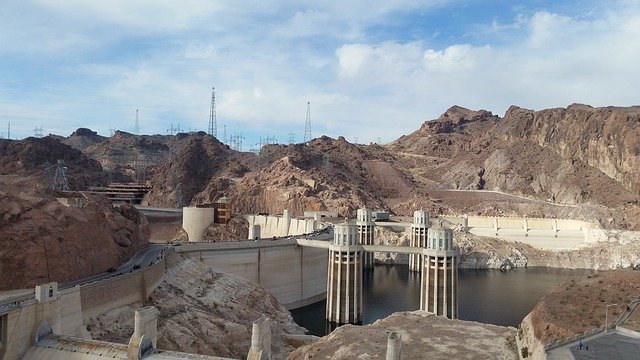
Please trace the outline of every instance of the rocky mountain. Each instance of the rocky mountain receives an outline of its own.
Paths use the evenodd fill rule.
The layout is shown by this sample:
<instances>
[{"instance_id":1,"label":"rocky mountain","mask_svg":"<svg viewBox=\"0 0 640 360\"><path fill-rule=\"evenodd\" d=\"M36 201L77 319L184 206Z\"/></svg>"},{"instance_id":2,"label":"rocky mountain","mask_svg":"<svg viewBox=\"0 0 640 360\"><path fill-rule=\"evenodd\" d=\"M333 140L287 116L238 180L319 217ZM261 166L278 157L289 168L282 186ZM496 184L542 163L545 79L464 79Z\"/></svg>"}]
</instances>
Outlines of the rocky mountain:
<instances>
[{"instance_id":1,"label":"rocky mountain","mask_svg":"<svg viewBox=\"0 0 640 360\"><path fill-rule=\"evenodd\" d=\"M67 171L69 186L71 190L81 190L91 185L103 185L108 181L109 175L104 172L99 162L87 156L81 151L63 143L58 138L51 136L40 138L31 137L21 140L0 141L0 175L18 176L20 181L34 179L41 184L49 185L53 178L55 166L59 160L63 161Z\"/></svg>"},{"instance_id":2,"label":"rocky mountain","mask_svg":"<svg viewBox=\"0 0 640 360\"><path fill-rule=\"evenodd\" d=\"M137 251L148 245L149 229L147 219L131 206L125 205L116 208L103 198L80 194L60 193L34 188L24 187L16 188L0 182L0 276L3 280L0 284L0 290L27 288L51 281L65 282L103 272L126 261ZM81 200L81 207L68 206L56 198L77 197Z\"/></svg>"},{"instance_id":3,"label":"rocky mountain","mask_svg":"<svg viewBox=\"0 0 640 360\"><path fill-rule=\"evenodd\" d=\"M87 147L104 142L107 138L103 136L98 135L97 132L91 130L86 128L79 128L70 135L70 136L65 138L63 137L59 140L63 143L79 150L84 151Z\"/></svg>"},{"instance_id":4,"label":"rocky mountain","mask_svg":"<svg viewBox=\"0 0 640 360\"><path fill-rule=\"evenodd\" d=\"M249 169L247 165L254 154L245 154L234 151L213 137L207 135L202 137L191 137L187 139L183 148L172 158L167 162L157 167L151 180L152 188L142 203L154 206L175 207L180 207L193 203L198 195L199 202L211 202L229 188L234 179L241 178ZM209 190L204 194L200 194L205 188Z\"/></svg>"},{"instance_id":5,"label":"rocky mountain","mask_svg":"<svg viewBox=\"0 0 640 360\"><path fill-rule=\"evenodd\" d=\"M610 219L626 218L614 225L626 228L640 228L634 217L639 213L637 164L640 159L635 150L640 133L640 111L638 107L622 108L593 108L582 105L572 105L565 109L551 109L538 112L511 107L503 119L483 110L475 111L454 106L436 120L426 122L416 132L400 138L388 146L400 163L395 165L409 172L415 182L426 188L469 190L493 190L562 205L601 206L612 210L606 215L599 216L599 220L606 226ZM624 134L616 137L614 133Z\"/></svg>"}]
</instances>

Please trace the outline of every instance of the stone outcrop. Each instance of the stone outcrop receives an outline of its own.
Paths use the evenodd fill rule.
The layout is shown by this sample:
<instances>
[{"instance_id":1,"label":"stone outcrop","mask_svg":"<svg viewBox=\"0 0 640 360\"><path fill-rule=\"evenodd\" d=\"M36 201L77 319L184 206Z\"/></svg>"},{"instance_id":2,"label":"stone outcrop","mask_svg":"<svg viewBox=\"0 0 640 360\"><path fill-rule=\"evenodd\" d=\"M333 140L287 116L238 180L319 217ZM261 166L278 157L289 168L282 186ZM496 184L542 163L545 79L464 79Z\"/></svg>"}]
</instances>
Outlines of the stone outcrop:
<instances>
[{"instance_id":1,"label":"stone outcrop","mask_svg":"<svg viewBox=\"0 0 640 360\"><path fill-rule=\"evenodd\" d=\"M132 206L126 205L116 208L103 198L80 194L59 194L42 190L22 189L14 189L0 182L0 276L3 280L0 284L0 290L18 289L27 288L52 281L63 282L90 276L105 271L126 261L137 251L147 246L148 242L149 230L147 219ZM56 197L69 197L75 196L85 203L82 207L66 206L56 200Z\"/></svg>"},{"instance_id":2,"label":"stone outcrop","mask_svg":"<svg viewBox=\"0 0 640 360\"><path fill-rule=\"evenodd\" d=\"M143 204L162 207L181 207L195 202L195 196L206 189L208 184L219 178L227 179L241 177L248 169L239 161L240 156L211 136L189 138L187 143L176 156L169 161L159 166L151 180L152 188L143 201ZM210 188L206 191L209 195L202 198L200 202L211 202L228 188L214 188Z\"/></svg>"},{"instance_id":3,"label":"stone outcrop","mask_svg":"<svg viewBox=\"0 0 640 360\"><path fill-rule=\"evenodd\" d=\"M79 150L62 143L59 139L51 136L40 138L31 137L21 140L0 141L0 175L17 175L21 177L18 181L31 180L41 185L50 186L55 172L55 166L59 160L63 160L67 170L69 186L71 190L83 190L88 186L106 184L109 175L104 173L100 163L90 158Z\"/></svg>"},{"instance_id":4,"label":"stone outcrop","mask_svg":"<svg viewBox=\"0 0 640 360\"><path fill-rule=\"evenodd\" d=\"M272 342L272 352L276 359L282 359L294 349L287 342L287 334L304 335L304 329L294 323L290 314L268 291L252 283L228 274L219 272L201 263L182 259L178 255L170 254L167 262L174 264L167 272L163 281L144 304L146 306L155 306L160 312L158 324L158 348L241 359L246 357L250 347L252 322L265 315L271 319ZM129 335L133 332L133 314L135 305L119 308L97 317L90 322L89 327L93 338L103 340L126 343Z\"/></svg>"},{"instance_id":5,"label":"stone outcrop","mask_svg":"<svg viewBox=\"0 0 640 360\"><path fill-rule=\"evenodd\" d=\"M516 328L506 327L459 320L453 320L420 312L398 312L367 326L344 325L312 344L298 348L287 359L338 359L385 358L388 337L390 332L402 334L402 359L420 359L424 358L448 360L452 358L510 360L518 359L515 341Z\"/></svg>"}]
</instances>

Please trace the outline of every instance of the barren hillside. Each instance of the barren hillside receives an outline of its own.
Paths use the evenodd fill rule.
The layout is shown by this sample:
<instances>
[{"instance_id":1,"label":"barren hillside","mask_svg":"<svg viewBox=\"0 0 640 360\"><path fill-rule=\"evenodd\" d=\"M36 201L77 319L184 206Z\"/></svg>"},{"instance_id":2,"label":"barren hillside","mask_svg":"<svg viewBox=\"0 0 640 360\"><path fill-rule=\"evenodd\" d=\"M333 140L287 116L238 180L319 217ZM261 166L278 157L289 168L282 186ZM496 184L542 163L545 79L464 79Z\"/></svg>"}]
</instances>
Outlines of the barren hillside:
<instances>
[{"instance_id":1,"label":"barren hillside","mask_svg":"<svg viewBox=\"0 0 640 360\"><path fill-rule=\"evenodd\" d=\"M149 233L148 223L145 217L131 206L114 207L104 198L75 194L86 201L86 205L82 208L66 206L56 200L56 197L67 197L73 194L63 194L37 189L22 189L14 188L0 182L0 276L3 280L0 284L0 290L26 288L52 281L65 282L103 272L126 261L137 251L147 246Z\"/></svg>"}]
</instances>

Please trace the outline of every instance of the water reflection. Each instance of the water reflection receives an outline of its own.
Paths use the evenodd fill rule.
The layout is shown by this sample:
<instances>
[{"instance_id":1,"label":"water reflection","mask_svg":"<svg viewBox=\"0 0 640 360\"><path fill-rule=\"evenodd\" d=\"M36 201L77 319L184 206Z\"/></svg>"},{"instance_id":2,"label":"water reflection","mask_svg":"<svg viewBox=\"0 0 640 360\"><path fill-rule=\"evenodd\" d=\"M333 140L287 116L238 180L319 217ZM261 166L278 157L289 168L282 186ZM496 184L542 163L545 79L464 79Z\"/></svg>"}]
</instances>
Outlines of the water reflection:
<instances>
[{"instance_id":1,"label":"water reflection","mask_svg":"<svg viewBox=\"0 0 640 360\"><path fill-rule=\"evenodd\" d=\"M459 319L476 321L501 325L517 326L543 296L547 294L568 276L589 274L595 272L590 270L579 270L540 268L530 268L526 269L515 269L504 272L497 270L459 270ZM415 310L419 309L420 289L420 273L409 272L407 265L377 265L374 270L365 271L363 275L363 324L369 324L394 312ZM329 323L325 319L326 300L291 311L295 321L308 329L310 334L321 336L333 330L338 325Z\"/></svg>"}]
</instances>

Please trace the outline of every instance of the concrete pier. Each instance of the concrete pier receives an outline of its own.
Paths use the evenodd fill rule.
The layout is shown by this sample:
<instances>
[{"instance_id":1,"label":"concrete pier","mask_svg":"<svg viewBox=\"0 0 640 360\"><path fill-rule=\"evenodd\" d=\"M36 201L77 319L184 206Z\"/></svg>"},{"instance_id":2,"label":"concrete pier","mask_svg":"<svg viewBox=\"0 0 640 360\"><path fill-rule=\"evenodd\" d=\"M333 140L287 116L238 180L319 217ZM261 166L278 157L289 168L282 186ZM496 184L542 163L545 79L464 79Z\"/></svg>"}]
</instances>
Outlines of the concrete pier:
<instances>
[{"instance_id":1,"label":"concrete pier","mask_svg":"<svg viewBox=\"0 0 640 360\"><path fill-rule=\"evenodd\" d=\"M451 318L457 318L458 308L458 254L453 248L453 230L439 227L429 228L427 238L427 249L423 249L423 266L421 284L421 289L420 310L426 311Z\"/></svg>"},{"instance_id":2,"label":"concrete pier","mask_svg":"<svg viewBox=\"0 0 640 360\"><path fill-rule=\"evenodd\" d=\"M329 248L327 288L327 294L326 317L329 321L342 324L347 323L357 324L362 322L362 278L363 268L362 259L363 251L362 246L358 244L358 231L357 226L344 223L335 225L333 242Z\"/></svg>"},{"instance_id":3,"label":"concrete pier","mask_svg":"<svg viewBox=\"0 0 640 360\"><path fill-rule=\"evenodd\" d=\"M357 220L356 224L358 231L358 243L362 245L374 245L374 233L375 223L372 218L371 210L367 209L363 207L363 208L357 210ZM364 269L372 269L374 266L374 252L365 252L363 255L363 265Z\"/></svg>"},{"instance_id":4,"label":"concrete pier","mask_svg":"<svg viewBox=\"0 0 640 360\"><path fill-rule=\"evenodd\" d=\"M418 211L414 211L414 220L411 227L410 247L426 248L427 244L427 233L429 226L429 214L423 210ZM409 254L409 270L417 272L422 270L422 255L418 254Z\"/></svg>"}]
</instances>

